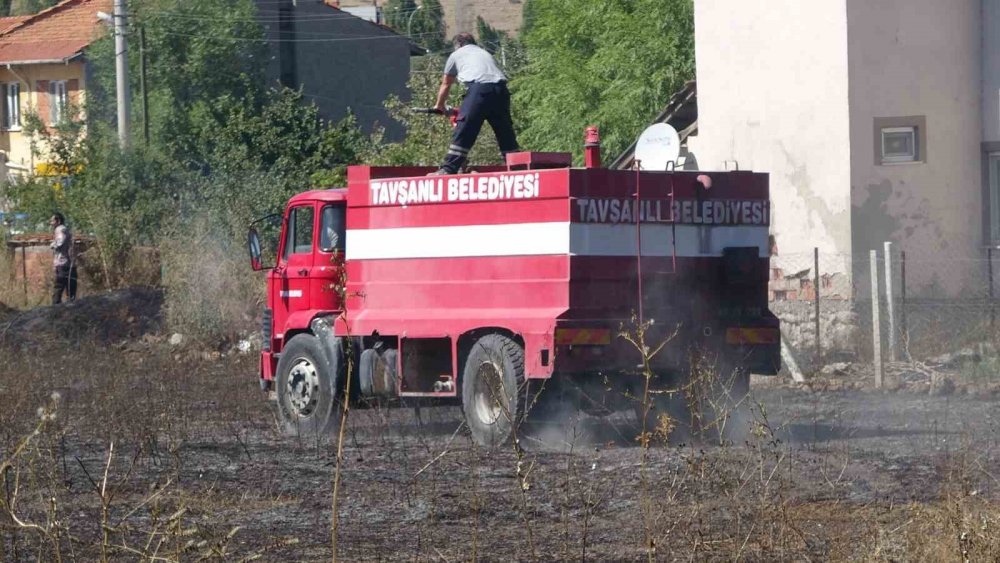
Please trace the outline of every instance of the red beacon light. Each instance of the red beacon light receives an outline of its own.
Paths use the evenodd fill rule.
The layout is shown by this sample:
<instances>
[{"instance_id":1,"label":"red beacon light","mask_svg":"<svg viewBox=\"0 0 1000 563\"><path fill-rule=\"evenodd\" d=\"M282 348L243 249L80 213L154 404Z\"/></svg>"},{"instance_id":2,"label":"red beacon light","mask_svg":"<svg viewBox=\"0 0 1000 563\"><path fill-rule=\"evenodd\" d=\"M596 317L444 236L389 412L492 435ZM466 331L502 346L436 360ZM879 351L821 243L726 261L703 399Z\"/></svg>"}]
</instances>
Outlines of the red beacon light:
<instances>
[{"instance_id":1,"label":"red beacon light","mask_svg":"<svg viewBox=\"0 0 1000 563\"><path fill-rule=\"evenodd\" d=\"M602 166L601 145L598 126L588 126L585 131L585 164L586 168L599 168Z\"/></svg>"}]
</instances>

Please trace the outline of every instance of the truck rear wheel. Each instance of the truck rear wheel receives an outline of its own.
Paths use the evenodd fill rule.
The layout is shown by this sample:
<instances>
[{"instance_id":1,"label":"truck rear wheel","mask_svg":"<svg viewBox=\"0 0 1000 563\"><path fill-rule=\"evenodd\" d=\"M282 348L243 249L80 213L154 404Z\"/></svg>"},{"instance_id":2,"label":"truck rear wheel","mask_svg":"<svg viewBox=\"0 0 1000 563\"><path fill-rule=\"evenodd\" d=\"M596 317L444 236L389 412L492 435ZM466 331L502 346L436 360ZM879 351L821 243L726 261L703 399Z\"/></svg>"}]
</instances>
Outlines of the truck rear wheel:
<instances>
[{"instance_id":1,"label":"truck rear wheel","mask_svg":"<svg viewBox=\"0 0 1000 563\"><path fill-rule=\"evenodd\" d=\"M511 438L525 415L524 378L524 349L509 337L498 334L490 334L480 338L473 346L466 360L463 373L462 394L463 411L474 440L482 446L494 447L508 442Z\"/></svg>"},{"instance_id":2,"label":"truck rear wheel","mask_svg":"<svg viewBox=\"0 0 1000 563\"><path fill-rule=\"evenodd\" d=\"M339 420L337 410L340 378L334 375L339 373L339 358L328 359L318 339L310 334L300 334L292 338L283 349L277 368L275 387L277 397L276 406L283 431L290 435L316 434L328 432Z\"/></svg>"}]
</instances>

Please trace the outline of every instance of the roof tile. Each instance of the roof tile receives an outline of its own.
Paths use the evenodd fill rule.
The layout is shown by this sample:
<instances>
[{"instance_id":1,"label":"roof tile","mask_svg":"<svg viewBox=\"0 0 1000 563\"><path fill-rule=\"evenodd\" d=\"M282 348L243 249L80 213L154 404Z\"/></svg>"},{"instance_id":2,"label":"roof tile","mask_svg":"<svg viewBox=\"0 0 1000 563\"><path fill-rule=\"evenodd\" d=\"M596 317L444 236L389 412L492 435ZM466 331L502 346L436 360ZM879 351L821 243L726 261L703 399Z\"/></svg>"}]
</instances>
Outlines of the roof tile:
<instances>
[{"instance_id":1,"label":"roof tile","mask_svg":"<svg viewBox=\"0 0 1000 563\"><path fill-rule=\"evenodd\" d=\"M97 18L97 11L112 12L112 0L65 0L55 6L10 25L0 22L0 64L12 64L45 61L63 61L76 55L102 34L106 32L104 24Z\"/></svg>"}]
</instances>

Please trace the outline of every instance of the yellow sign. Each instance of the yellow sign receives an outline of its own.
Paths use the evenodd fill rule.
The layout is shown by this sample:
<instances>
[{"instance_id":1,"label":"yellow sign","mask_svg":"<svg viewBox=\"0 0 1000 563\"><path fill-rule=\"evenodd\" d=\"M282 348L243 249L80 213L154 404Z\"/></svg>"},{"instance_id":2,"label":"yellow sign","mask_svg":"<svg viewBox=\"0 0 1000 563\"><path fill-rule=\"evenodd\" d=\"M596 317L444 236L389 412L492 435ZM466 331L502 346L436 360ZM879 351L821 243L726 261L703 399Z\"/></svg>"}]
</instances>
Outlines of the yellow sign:
<instances>
[{"instance_id":1,"label":"yellow sign","mask_svg":"<svg viewBox=\"0 0 1000 563\"><path fill-rule=\"evenodd\" d=\"M79 174L82 170L82 165L77 165L72 168L62 164L50 163L43 162L36 165L35 174L39 176L65 176L73 174Z\"/></svg>"}]
</instances>

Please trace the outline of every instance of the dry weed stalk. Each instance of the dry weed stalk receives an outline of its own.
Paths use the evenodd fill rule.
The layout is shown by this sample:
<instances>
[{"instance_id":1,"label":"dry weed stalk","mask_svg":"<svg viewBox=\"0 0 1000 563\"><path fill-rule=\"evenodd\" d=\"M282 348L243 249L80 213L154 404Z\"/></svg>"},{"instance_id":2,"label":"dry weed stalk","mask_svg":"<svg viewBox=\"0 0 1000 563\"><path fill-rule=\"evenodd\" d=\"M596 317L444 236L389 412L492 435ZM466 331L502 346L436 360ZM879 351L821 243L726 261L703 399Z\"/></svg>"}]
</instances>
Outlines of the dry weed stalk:
<instances>
[{"instance_id":1,"label":"dry weed stalk","mask_svg":"<svg viewBox=\"0 0 1000 563\"><path fill-rule=\"evenodd\" d=\"M653 347L647 344L647 332L653 325L653 320L640 322L634 314L631 321L631 329L627 330L623 326L618 335L631 344L641 357L640 374L643 386L639 409L640 434L636 438L641 448L640 465L640 503L642 515L646 554L649 561L655 561L657 549L657 539L654 531L653 504L649 483L648 464L650 446L656 434L648 425L649 415L653 408L653 393L675 393L677 389L655 390L651 388L652 381L656 375L651 363L677 335L676 330ZM676 424L668 412L660 412L657 418L656 431L666 439Z\"/></svg>"}]
</instances>

